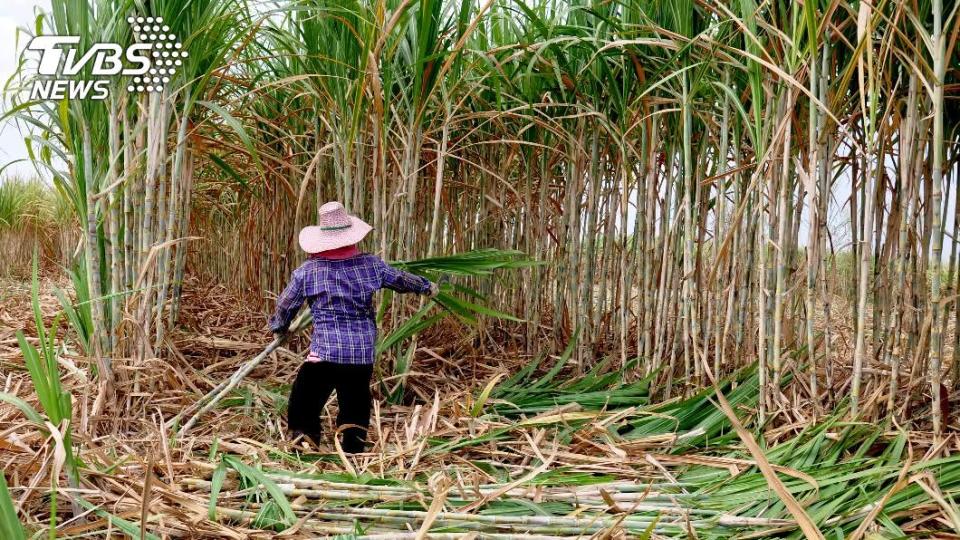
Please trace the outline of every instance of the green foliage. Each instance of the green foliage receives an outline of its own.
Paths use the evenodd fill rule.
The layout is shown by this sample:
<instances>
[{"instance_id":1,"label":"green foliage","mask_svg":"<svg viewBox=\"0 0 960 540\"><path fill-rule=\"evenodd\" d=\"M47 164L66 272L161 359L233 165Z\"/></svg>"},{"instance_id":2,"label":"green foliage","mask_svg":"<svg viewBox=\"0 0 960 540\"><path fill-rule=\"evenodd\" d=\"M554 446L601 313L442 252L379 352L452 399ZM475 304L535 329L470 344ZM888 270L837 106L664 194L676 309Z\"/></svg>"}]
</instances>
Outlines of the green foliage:
<instances>
[{"instance_id":1,"label":"green foliage","mask_svg":"<svg viewBox=\"0 0 960 540\"><path fill-rule=\"evenodd\" d=\"M24 540L26 536L17 516L13 501L7 486L4 473L0 471L0 537L9 540Z\"/></svg>"},{"instance_id":2,"label":"green foliage","mask_svg":"<svg viewBox=\"0 0 960 540\"><path fill-rule=\"evenodd\" d=\"M264 503L255 521L256 526L267 528L275 528L282 530L293 525L297 519L286 497L274 481L264 475L262 471L243 463L239 458L225 454L222 458L222 462L237 472L241 479L241 484L246 488L254 488L252 497L260 500ZM211 512L216 503L211 503Z\"/></svg>"},{"instance_id":3,"label":"green foliage","mask_svg":"<svg viewBox=\"0 0 960 540\"><path fill-rule=\"evenodd\" d=\"M14 395L4 392L0 392L0 400L11 404L18 408L31 421L39 425L43 425L44 423L43 417L26 401Z\"/></svg>"},{"instance_id":4,"label":"green foliage","mask_svg":"<svg viewBox=\"0 0 960 540\"><path fill-rule=\"evenodd\" d=\"M436 279L445 274L464 277L488 276L498 270L524 268L538 265L543 263L531 260L526 254L517 250L503 250L487 248L456 254L426 258L412 261L398 261L390 263L401 269L433 279Z\"/></svg>"},{"instance_id":5,"label":"green foliage","mask_svg":"<svg viewBox=\"0 0 960 540\"><path fill-rule=\"evenodd\" d=\"M620 440L614 427L610 434L612 444L637 443L639 437L657 436L650 448L669 444L671 434L676 439L668 451L719 460L714 466L692 463L674 469L677 481L619 482L611 475L556 466L515 487L580 488L614 482L621 493L644 493L642 508L632 509L619 524L630 538L685 537L694 529L698 538L762 537L803 538L800 530L747 451L735 436L725 436L731 429L725 416L712 404L716 397L713 390L664 404L635 407L627 400L616 403L618 395L644 402L639 387L621 381L617 370L591 372L584 377L588 383L567 380L552 367L538 377L539 361L506 380L492 393L531 403L523 415L563 405L558 399L574 393L578 384L587 396L606 389L611 399L586 399L581 403L583 412L624 414L625 440ZM786 488L801 501L812 519L829 538L847 538L895 485L909 454L907 434L888 436L869 424L844 422L845 409L817 424L771 442L764 451L770 463L777 467ZM915 478L885 500L875 522L890 537L905 536L899 525L913 520L912 509L935 503L918 483L933 478L948 504L960 495L960 456L919 460L915 457L906 473ZM365 499L360 488L356 499L324 500L324 509L350 508L360 504L372 510L425 510L431 495L425 481L328 473L319 474L273 469L262 472L268 478L272 475L362 485L392 486L419 494L399 501ZM514 440L523 426L513 405L492 398L483 411L507 427L490 430L478 436L451 434L435 440L425 453L457 451L478 445ZM595 516L590 511L566 501L546 500L539 502L506 493L477 509L477 515L490 516ZM732 406L747 415L755 405L757 369L745 369L719 384ZM567 433L595 423L595 419L563 419L555 418L536 425L562 444ZM489 460L475 460L470 463L488 474L494 483L482 486L489 490L516 481L515 471ZM451 490L445 503L455 509L475 502L475 496ZM658 511L658 505L676 505L690 512L682 523ZM433 528L432 532L463 530L453 523ZM523 389L534 389L534 394L524 394Z\"/></svg>"},{"instance_id":6,"label":"green foliage","mask_svg":"<svg viewBox=\"0 0 960 540\"><path fill-rule=\"evenodd\" d=\"M21 330L17 332L17 339L37 395L46 418L55 428L63 430L61 433L64 450L64 462L71 485L79 485L79 470L73 454L71 431L69 424L72 418L72 404L71 395L62 388L59 372L57 347L55 341L59 318L55 318L49 329L45 329L39 296L38 256L34 254L31 293L32 306L39 345L39 349L29 342ZM59 479L51 478L52 489L50 499L51 516L50 535L54 537L56 530L56 487ZM39 414L23 402L19 407L33 420L37 422ZM14 402L9 397L4 400Z\"/></svg>"},{"instance_id":7,"label":"green foliage","mask_svg":"<svg viewBox=\"0 0 960 540\"><path fill-rule=\"evenodd\" d=\"M94 514L108 521L111 525L110 529L118 529L131 538L142 538L146 540L162 540L158 536L146 531L141 537L141 525L122 518L103 509L78 496L76 499L80 506L90 511ZM107 531L100 531L105 533Z\"/></svg>"},{"instance_id":8,"label":"green foliage","mask_svg":"<svg viewBox=\"0 0 960 540\"><path fill-rule=\"evenodd\" d=\"M435 283L445 276L463 279L490 276L496 271L525 268L540 264L530 259L522 252L513 250L482 249L458 254L421 259L413 261L399 261L390 263L400 269L428 278ZM431 301L467 324L476 323L479 316L485 316L514 321L520 321L515 317L498 311L477 303L458 298L454 293L459 293L481 301L485 300L484 296L472 288L459 284L441 284L441 292ZM413 316L417 322L400 326L381 341L395 343L411 336L438 321L441 317L424 319L426 312Z\"/></svg>"},{"instance_id":9,"label":"green foliage","mask_svg":"<svg viewBox=\"0 0 960 540\"><path fill-rule=\"evenodd\" d=\"M211 477L211 488L210 497L208 503L208 518L211 520L215 520L217 516L216 512L216 508L219 495L226 477L227 469L227 462L224 460L220 460Z\"/></svg>"},{"instance_id":10,"label":"green foliage","mask_svg":"<svg viewBox=\"0 0 960 540\"><path fill-rule=\"evenodd\" d=\"M387 401L394 404L401 403L405 392L405 386L406 378L411 370L413 363L413 355L415 351L415 343L410 343L404 352L397 355L396 361L394 365L394 376L397 380L392 389L388 387L386 391L387 397Z\"/></svg>"},{"instance_id":11,"label":"green foliage","mask_svg":"<svg viewBox=\"0 0 960 540\"><path fill-rule=\"evenodd\" d=\"M715 390L709 387L687 398L656 404L642 410L639 418L630 421L618 430L626 439L638 439L676 433L679 437L671 452L680 453L691 447L717 446L738 441L737 436L723 412L715 404ZM756 405L759 393L759 376L755 363L719 382L719 387L735 410L752 410ZM789 378L785 376L784 383L788 382Z\"/></svg>"},{"instance_id":12,"label":"green foliage","mask_svg":"<svg viewBox=\"0 0 960 540\"><path fill-rule=\"evenodd\" d=\"M377 342L377 355L397 346L440 321L449 314L466 324L475 324L481 316L516 321L520 319L493 309L476 302L472 302L459 298L455 292L482 301L486 299L476 290L461 284L443 284L438 295ZM491 276L495 271L529 267L537 264L520 251L510 250L484 249L458 254L390 263L395 267L427 278L436 283L446 276L463 279ZM404 391L404 380L411 367L414 350L409 346L404 354L398 354L393 375L399 378L394 388L386 390L390 402L395 403L402 399ZM378 312L378 322L396 297L387 290ZM433 306L439 306L441 311L433 310Z\"/></svg>"},{"instance_id":13,"label":"green foliage","mask_svg":"<svg viewBox=\"0 0 960 540\"><path fill-rule=\"evenodd\" d=\"M629 361L622 371L612 366L609 358L596 363L590 370L580 376L570 376L569 370L565 370L576 346L578 335L575 335L551 368L538 377L537 370L544 359L543 355L536 358L506 380L492 388L489 393L491 404L488 410L492 413L511 419L531 416L564 406L576 405L578 409L595 410L617 410L628 407L640 407L649 404L650 383L656 373L629 383L623 383L623 372L630 372L638 365L636 360Z\"/></svg>"},{"instance_id":14,"label":"green foliage","mask_svg":"<svg viewBox=\"0 0 960 540\"><path fill-rule=\"evenodd\" d=\"M67 273L71 279L77 302L72 302L66 292L58 288L54 288L54 293L60 304L64 315L74 332L85 354L89 355L91 351L91 340L93 333L93 318L85 265L81 263L76 264L72 270L68 269Z\"/></svg>"},{"instance_id":15,"label":"green foliage","mask_svg":"<svg viewBox=\"0 0 960 540\"><path fill-rule=\"evenodd\" d=\"M772 464L791 469L802 475L781 475L788 490L797 498L805 501L808 514L829 537L845 537L854 531L865 516L864 509L870 508L889 492L898 478L906 457L906 436L902 434L891 437L882 436L872 425L845 423L841 420L844 410L766 450L767 457ZM760 517L781 518L789 515L779 497L770 489L758 469L750 467L733 477L726 471L714 467L694 466L678 477L688 487L691 502L696 497L698 507ZM916 482L909 482L887 500L877 521L885 524L886 533L898 536L905 534L894 524L907 519L911 509L929 500L928 496ZM926 471L936 477L941 491L954 498L960 488L960 456L914 462L910 469L910 475ZM734 450L725 456L752 461L744 450ZM789 537L802 538L800 531L793 531Z\"/></svg>"},{"instance_id":16,"label":"green foliage","mask_svg":"<svg viewBox=\"0 0 960 540\"><path fill-rule=\"evenodd\" d=\"M44 413L54 425L59 426L63 420L70 420L72 415L71 395L63 389L61 385L57 358L58 354L55 341L58 319L54 320L50 328L46 329L43 322L43 315L39 301L39 284L37 258L34 256L31 295L39 348L35 347L28 341L22 331L17 331L17 339L24 357L25 364L29 372Z\"/></svg>"},{"instance_id":17,"label":"green foliage","mask_svg":"<svg viewBox=\"0 0 960 540\"><path fill-rule=\"evenodd\" d=\"M494 402L491 407L492 411L509 418L514 418L524 415L534 415L565 405L575 404L587 410L616 410L628 407L641 407L650 403L649 389L653 374L629 383L621 384L623 374L617 369L612 369L608 359L598 363L583 375L574 377L564 376L552 381L557 373L544 375L552 380L549 383L535 384L528 378L506 385L496 387L491 396ZM628 363L625 369L631 370L637 365L635 360Z\"/></svg>"},{"instance_id":18,"label":"green foliage","mask_svg":"<svg viewBox=\"0 0 960 540\"><path fill-rule=\"evenodd\" d=\"M43 192L38 182L27 182L17 178L8 178L0 182L0 227L7 229L18 229L24 227L27 223L40 221L40 215L43 210L42 199Z\"/></svg>"}]
</instances>

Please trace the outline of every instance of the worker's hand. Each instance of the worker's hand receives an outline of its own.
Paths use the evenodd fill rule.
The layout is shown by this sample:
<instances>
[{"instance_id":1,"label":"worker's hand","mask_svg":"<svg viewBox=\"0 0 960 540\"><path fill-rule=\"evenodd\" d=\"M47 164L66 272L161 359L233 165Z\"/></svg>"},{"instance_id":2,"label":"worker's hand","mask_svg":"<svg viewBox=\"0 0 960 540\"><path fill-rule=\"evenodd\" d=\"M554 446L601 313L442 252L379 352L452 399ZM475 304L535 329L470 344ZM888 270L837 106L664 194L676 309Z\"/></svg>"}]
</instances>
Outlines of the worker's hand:
<instances>
[{"instance_id":1,"label":"worker's hand","mask_svg":"<svg viewBox=\"0 0 960 540\"><path fill-rule=\"evenodd\" d=\"M277 331L273 331L273 335L275 340L279 340L285 338L287 334L287 330L281 330Z\"/></svg>"},{"instance_id":2,"label":"worker's hand","mask_svg":"<svg viewBox=\"0 0 960 540\"><path fill-rule=\"evenodd\" d=\"M430 282L430 288L428 294L427 292L428 297L432 298L436 297L439 293L440 291L438 283Z\"/></svg>"}]
</instances>

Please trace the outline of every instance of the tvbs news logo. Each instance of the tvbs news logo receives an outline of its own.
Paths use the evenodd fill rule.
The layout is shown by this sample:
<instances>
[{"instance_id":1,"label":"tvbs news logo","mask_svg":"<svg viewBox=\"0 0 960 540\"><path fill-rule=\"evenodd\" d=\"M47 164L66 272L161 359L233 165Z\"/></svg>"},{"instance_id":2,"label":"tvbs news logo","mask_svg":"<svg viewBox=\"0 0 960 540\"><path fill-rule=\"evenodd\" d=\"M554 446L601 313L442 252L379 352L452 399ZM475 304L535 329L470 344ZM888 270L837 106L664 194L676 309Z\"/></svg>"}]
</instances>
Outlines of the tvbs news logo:
<instances>
[{"instance_id":1,"label":"tvbs news logo","mask_svg":"<svg viewBox=\"0 0 960 540\"><path fill-rule=\"evenodd\" d=\"M38 72L41 77L34 81L31 93L31 100L91 99L102 100L109 96L111 78L119 75L127 78L127 92L160 92L169 83L188 55L162 17L131 17L127 18L137 42L125 48L115 43L95 43L88 50L81 52L78 48L80 36L37 36L27 45L27 49L40 52ZM79 78L80 73L89 66L89 78Z\"/></svg>"}]
</instances>

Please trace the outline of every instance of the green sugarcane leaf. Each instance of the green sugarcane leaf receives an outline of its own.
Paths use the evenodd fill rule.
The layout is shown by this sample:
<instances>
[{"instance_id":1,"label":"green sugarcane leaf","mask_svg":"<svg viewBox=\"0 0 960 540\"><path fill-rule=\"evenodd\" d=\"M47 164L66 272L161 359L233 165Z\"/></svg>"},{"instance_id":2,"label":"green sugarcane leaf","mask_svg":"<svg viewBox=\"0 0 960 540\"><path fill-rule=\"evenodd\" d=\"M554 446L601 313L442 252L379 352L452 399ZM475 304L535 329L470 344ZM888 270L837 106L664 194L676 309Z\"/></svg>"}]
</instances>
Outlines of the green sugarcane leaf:
<instances>
[{"instance_id":1,"label":"green sugarcane leaf","mask_svg":"<svg viewBox=\"0 0 960 540\"><path fill-rule=\"evenodd\" d=\"M42 347L45 341L45 327L43 321L43 313L40 306L39 293L39 270L38 266L39 250L39 246L35 245L32 263L31 288L31 303L38 340Z\"/></svg>"},{"instance_id":2,"label":"green sugarcane leaf","mask_svg":"<svg viewBox=\"0 0 960 540\"><path fill-rule=\"evenodd\" d=\"M376 348L376 352L378 355L391 348L402 341L410 338L416 334L431 326L443 317L442 312L428 317L426 316L430 309L429 304L419 310L396 329L379 341Z\"/></svg>"},{"instance_id":3,"label":"green sugarcane leaf","mask_svg":"<svg viewBox=\"0 0 960 540\"><path fill-rule=\"evenodd\" d=\"M79 312L73 305L65 293L60 288L55 288L54 293L60 304L66 318L76 334L85 353L90 355L90 343L89 328L84 323Z\"/></svg>"},{"instance_id":4,"label":"green sugarcane leaf","mask_svg":"<svg viewBox=\"0 0 960 540\"><path fill-rule=\"evenodd\" d=\"M471 416L478 417L482 411L488 399L496 384L506 373L499 373L490 380L477 398L471 411Z\"/></svg>"},{"instance_id":5,"label":"green sugarcane leaf","mask_svg":"<svg viewBox=\"0 0 960 540\"><path fill-rule=\"evenodd\" d=\"M378 326L382 324L383 318L394 296L394 292L389 289L385 289L383 292L377 313L375 319Z\"/></svg>"},{"instance_id":6,"label":"green sugarcane leaf","mask_svg":"<svg viewBox=\"0 0 960 540\"><path fill-rule=\"evenodd\" d=\"M527 378L540 364L546 356L544 353L540 353L533 360L528 363L503 383L495 389L494 396L500 397L506 395L507 390L511 390L516 386L522 384Z\"/></svg>"},{"instance_id":7,"label":"green sugarcane leaf","mask_svg":"<svg viewBox=\"0 0 960 540\"><path fill-rule=\"evenodd\" d=\"M25 533L16 513L15 507L6 482L4 473L0 470L0 537L11 540L25 540Z\"/></svg>"},{"instance_id":8,"label":"green sugarcane leaf","mask_svg":"<svg viewBox=\"0 0 960 540\"><path fill-rule=\"evenodd\" d=\"M208 517L211 521L216 520L216 508L220 492L226 477L227 468L226 464L222 459L218 464L211 477L210 498L208 504Z\"/></svg>"},{"instance_id":9,"label":"green sugarcane leaf","mask_svg":"<svg viewBox=\"0 0 960 540\"><path fill-rule=\"evenodd\" d=\"M0 392L0 400L11 404L20 409L30 421L40 426L44 426L45 422L41 415L27 402L17 396L4 392Z\"/></svg>"},{"instance_id":10,"label":"green sugarcane leaf","mask_svg":"<svg viewBox=\"0 0 960 540\"><path fill-rule=\"evenodd\" d=\"M22 331L17 331L17 339L29 373L42 407L49 417L55 406L53 393L48 380L41 363L40 356L36 349L26 339Z\"/></svg>"},{"instance_id":11,"label":"green sugarcane leaf","mask_svg":"<svg viewBox=\"0 0 960 540\"><path fill-rule=\"evenodd\" d=\"M456 315L468 324L474 324L477 320L477 315L484 315L499 319L509 320L516 322L524 322L523 320L513 316L484 306L460 299L445 293L441 293L432 300L444 308L449 312Z\"/></svg>"},{"instance_id":12,"label":"green sugarcane leaf","mask_svg":"<svg viewBox=\"0 0 960 540\"><path fill-rule=\"evenodd\" d=\"M93 504L79 496L73 497L78 503L85 508L92 511L97 515L107 520L114 526L128 535L132 538L141 538L141 524L132 522L117 516L104 510L99 506ZM151 540L162 540L156 535L145 531L142 537Z\"/></svg>"},{"instance_id":13,"label":"green sugarcane leaf","mask_svg":"<svg viewBox=\"0 0 960 540\"><path fill-rule=\"evenodd\" d=\"M90 300L88 284L85 265L80 260L75 264L73 269L66 269L67 274L70 276L76 301L74 306L85 335L87 336L88 344L93 332L93 326L92 303Z\"/></svg>"},{"instance_id":14,"label":"green sugarcane leaf","mask_svg":"<svg viewBox=\"0 0 960 540\"><path fill-rule=\"evenodd\" d=\"M657 514L644 531L638 536L638 540L649 540L652 536L655 530L661 516L660 514Z\"/></svg>"},{"instance_id":15,"label":"green sugarcane leaf","mask_svg":"<svg viewBox=\"0 0 960 540\"><path fill-rule=\"evenodd\" d=\"M536 388L544 386L552 380L565 366L571 357L577 342L578 341L579 329L576 330L567 346L554 366L544 375L530 386L530 388Z\"/></svg>"},{"instance_id":16,"label":"green sugarcane leaf","mask_svg":"<svg viewBox=\"0 0 960 540\"><path fill-rule=\"evenodd\" d=\"M218 155L211 153L207 155L213 163L235 180L245 189L249 189L249 186L246 180Z\"/></svg>"},{"instance_id":17,"label":"green sugarcane leaf","mask_svg":"<svg viewBox=\"0 0 960 540\"><path fill-rule=\"evenodd\" d=\"M258 170L262 170L262 165L260 162L258 153L252 139L243 124L232 114L224 108L215 103L201 100L196 103L203 106L219 115L227 125L237 134L250 156Z\"/></svg>"},{"instance_id":18,"label":"green sugarcane leaf","mask_svg":"<svg viewBox=\"0 0 960 540\"><path fill-rule=\"evenodd\" d=\"M297 518L291 507L289 502L286 497L274 481L263 474L263 472L244 463L238 458L226 454L223 459L228 465L249 481L256 485L261 485L267 492L280 511L282 518L281 522L288 527L294 524Z\"/></svg>"},{"instance_id":19,"label":"green sugarcane leaf","mask_svg":"<svg viewBox=\"0 0 960 540\"><path fill-rule=\"evenodd\" d=\"M65 98L58 102L58 112L60 124L60 127L63 133L63 141L71 154L76 154L75 150L72 144L73 142L72 132L70 124L69 105L69 100Z\"/></svg>"}]
</instances>

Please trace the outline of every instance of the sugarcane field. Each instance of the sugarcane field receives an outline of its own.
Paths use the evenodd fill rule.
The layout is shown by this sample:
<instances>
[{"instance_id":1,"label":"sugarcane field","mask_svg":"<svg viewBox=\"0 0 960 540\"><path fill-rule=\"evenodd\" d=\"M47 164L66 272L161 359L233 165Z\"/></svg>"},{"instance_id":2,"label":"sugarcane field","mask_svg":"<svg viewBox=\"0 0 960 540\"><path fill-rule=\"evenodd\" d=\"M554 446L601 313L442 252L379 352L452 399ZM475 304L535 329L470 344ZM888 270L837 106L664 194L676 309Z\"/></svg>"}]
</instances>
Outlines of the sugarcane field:
<instances>
[{"instance_id":1,"label":"sugarcane field","mask_svg":"<svg viewBox=\"0 0 960 540\"><path fill-rule=\"evenodd\" d=\"M0 319L0 540L79 539L710 539L796 538L839 539L960 538L960 2L953 0L6 0L0 7Z\"/></svg>"}]
</instances>

